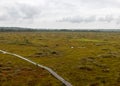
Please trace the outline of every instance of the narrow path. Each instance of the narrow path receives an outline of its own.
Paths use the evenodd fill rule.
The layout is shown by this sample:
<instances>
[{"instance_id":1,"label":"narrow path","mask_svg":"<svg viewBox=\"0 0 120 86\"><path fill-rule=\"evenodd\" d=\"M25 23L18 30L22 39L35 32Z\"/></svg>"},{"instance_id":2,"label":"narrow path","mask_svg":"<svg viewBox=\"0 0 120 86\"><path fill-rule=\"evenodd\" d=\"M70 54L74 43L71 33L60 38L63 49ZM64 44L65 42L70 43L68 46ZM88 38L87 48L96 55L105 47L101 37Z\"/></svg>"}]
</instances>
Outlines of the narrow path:
<instances>
[{"instance_id":1,"label":"narrow path","mask_svg":"<svg viewBox=\"0 0 120 86\"><path fill-rule=\"evenodd\" d=\"M28 59L17 54L12 53L1 50L0 51L1 52L4 54L7 54L15 56L28 62L34 64L32 65L37 65L37 66L46 70L50 73L56 78L60 81L65 85L68 86L72 86L72 84L67 81L60 76L50 68L36 63Z\"/></svg>"}]
</instances>

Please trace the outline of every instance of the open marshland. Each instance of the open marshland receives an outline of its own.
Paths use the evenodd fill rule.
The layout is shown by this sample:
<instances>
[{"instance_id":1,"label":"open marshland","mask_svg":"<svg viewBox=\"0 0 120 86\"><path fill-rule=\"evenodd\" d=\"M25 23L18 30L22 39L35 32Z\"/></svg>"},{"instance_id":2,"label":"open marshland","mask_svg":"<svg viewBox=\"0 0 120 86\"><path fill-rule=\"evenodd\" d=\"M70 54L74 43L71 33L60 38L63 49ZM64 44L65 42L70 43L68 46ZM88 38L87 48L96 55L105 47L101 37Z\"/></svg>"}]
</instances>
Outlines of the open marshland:
<instances>
[{"instance_id":1,"label":"open marshland","mask_svg":"<svg viewBox=\"0 0 120 86\"><path fill-rule=\"evenodd\" d=\"M9 52L18 54L27 58L35 62L46 66L51 68L66 80L70 82L73 86L119 86L120 84L120 33L116 32L1 32L0 35L0 50L4 50ZM0 53L0 86L53 86L62 86L64 85L45 70L31 64L13 56Z\"/></svg>"}]
</instances>

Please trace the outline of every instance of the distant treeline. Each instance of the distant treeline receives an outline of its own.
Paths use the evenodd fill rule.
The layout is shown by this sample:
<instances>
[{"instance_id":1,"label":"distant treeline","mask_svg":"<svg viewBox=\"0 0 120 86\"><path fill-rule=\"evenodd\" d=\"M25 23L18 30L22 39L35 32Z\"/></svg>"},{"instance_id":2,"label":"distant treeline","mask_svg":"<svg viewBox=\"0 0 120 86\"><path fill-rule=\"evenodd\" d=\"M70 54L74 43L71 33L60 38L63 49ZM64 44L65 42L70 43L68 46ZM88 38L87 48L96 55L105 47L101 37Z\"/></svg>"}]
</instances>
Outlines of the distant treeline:
<instances>
[{"instance_id":1,"label":"distant treeline","mask_svg":"<svg viewBox=\"0 0 120 86\"><path fill-rule=\"evenodd\" d=\"M29 28L15 27L0 27L0 32L120 32L120 29L47 29L39 28L41 29Z\"/></svg>"},{"instance_id":2,"label":"distant treeline","mask_svg":"<svg viewBox=\"0 0 120 86\"><path fill-rule=\"evenodd\" d=\"M34 29L29 28L25 28L17 27L0 27L0 32L18 32L27 31L25 32L29 31L32 31Z\"/></svg>"}]
</instances>

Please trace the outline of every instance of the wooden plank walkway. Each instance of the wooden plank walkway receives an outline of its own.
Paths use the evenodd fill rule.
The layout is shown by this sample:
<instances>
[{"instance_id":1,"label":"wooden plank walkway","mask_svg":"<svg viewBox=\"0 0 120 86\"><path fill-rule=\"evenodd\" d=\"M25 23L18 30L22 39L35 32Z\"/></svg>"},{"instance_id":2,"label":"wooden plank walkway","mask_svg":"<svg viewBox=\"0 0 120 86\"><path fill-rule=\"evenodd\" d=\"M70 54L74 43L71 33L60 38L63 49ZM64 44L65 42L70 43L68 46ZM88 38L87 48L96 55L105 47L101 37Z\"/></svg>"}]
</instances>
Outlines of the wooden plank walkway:
<instances>
[{"instance_id":1,"label":"wooden plank walkway","mask_svg":"<svg viewBox=\"0 0 120 86\"><path fill-rule=\"evenodd\" d=\"M71 86L73 85L64 79L50 68L42 65L40 64L38 64L24 57L17 54L12 53L1 50L0 51L1 52L4 54L7 54L12 55L19 58L24 60L34 65L38 65L37 66L46 70L50 73L57 79L63 83L63 84L67 86Z\"/></svg>"}]
</instances>

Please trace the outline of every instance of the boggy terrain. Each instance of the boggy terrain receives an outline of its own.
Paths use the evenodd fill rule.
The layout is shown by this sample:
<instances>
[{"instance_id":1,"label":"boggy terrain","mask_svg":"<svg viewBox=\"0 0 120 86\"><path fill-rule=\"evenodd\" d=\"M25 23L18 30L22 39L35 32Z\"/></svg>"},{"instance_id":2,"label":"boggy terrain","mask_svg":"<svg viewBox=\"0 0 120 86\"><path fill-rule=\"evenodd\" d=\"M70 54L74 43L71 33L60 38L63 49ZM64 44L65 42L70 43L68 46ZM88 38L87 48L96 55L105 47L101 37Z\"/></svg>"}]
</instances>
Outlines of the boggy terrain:
<instances>
[{"instance_id":1,"label":"boggy terrain","mask_svg":"<svg viewBox=\"0 0 120 86\"><path fill-rule=\"evenodd\" d=\"M0 35L0 49L3 50L21 55L37 63L47 66L51 68L64 78L64 79L68 81L74 86L119 86L120 84L120 33L116 32L1 32ZM13 56L7 55L0 53L0 85L5 86L9 85L14 86L18 86L18 83L20 83L19 86L27 86L25 85L32 86L59 86L63 85L46 71L35 66L20 59Z\"/></svg>"}]
</instances>

